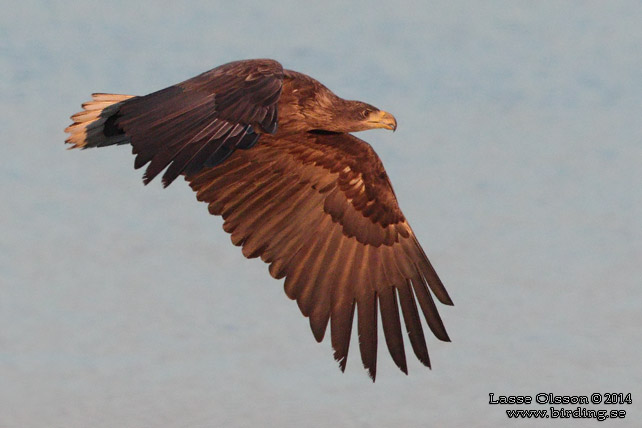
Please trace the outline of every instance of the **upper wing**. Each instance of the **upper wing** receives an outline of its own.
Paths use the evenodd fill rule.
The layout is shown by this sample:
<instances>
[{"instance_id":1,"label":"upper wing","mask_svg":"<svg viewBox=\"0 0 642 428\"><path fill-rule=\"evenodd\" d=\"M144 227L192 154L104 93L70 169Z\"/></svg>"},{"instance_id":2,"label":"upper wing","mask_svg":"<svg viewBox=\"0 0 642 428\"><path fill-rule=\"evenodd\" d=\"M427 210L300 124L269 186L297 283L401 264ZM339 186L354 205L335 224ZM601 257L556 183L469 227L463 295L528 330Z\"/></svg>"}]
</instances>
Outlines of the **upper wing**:
<instances>
[{"instance_id":1,"label":"upper wing","mask_svg":"<svg viewBox=\"0 0 642 428\"><path fill-rule=\"evenodd\" d=\"M209 211L225 219L224 227L235 245L242 245L245 257L260 257L270 265L270 274L276 278L285 277L285 291L289 297L296 300L304 316L309 317L312 330L317 342L323 339L328 322L331 321L331 339L335 357L345 369L355 304L358 316L358 332L362 361L374 380L376 372L377 335L377 304L380 312L386 341L392 358L401 370L407 371L398 307L399 303L413 350L421 362L429 366L429 359L416 301L420 307L431 330L440 340L449 340L427 285L442 303L452 305L451 300L399 208L392 188L380 160L367 143L349 134L325 135L302 133L279 139L266 134L252 150L236 151L226 162L186 177L200 201L209 202Z\"/></svg>"},{"instance_id":2,"label":"upper wing","mask_svg":"<svg viewBox=\"0 0 642 428\"><path fill-rule=\"evenodd\" d=\"M168 185L182 173L189 174L197 171L204 167L218 164L238 148L244 149L253 146L261 133L274 133L277 126L277 102L281 93L283 74L282 66L274 60L247 60L225 64L186 81L145 96L133 98L123 103L112 123L107 123L105 128L107 133L110 126L115 126L115 132L124 132L129 138L136 154L135 167L139 168L150 162L144 176L146 184L167 167L163 177L163 185Z\"/></svg>"}]
</instances>

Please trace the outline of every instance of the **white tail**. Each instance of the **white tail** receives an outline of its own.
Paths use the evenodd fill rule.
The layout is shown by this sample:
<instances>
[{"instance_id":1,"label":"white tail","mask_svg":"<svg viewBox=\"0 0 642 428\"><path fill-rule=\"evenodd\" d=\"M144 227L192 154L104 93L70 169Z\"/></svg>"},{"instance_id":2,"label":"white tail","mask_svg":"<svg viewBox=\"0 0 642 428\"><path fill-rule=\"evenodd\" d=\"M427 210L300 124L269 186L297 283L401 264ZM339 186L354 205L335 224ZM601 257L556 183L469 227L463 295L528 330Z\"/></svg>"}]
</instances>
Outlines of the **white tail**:
<instances>
[{"instance_id":1,"label":"white tail","mask_svg":"<svg viewBox=\"0 0 642 428\"><path fill-rule=\"evenodd\" d=\"M117 113L122 103L135 96L130 95L97 93L93 93L91 101L81 104L84 110L70 117L75 122L64 130L71 135L64 141L73 146L69 148L78 148L99 147L116 144L123 144L129 142L125 134L109 135L104 134L104 126L106 121L112 116Z\"/></svg>"}]
</instances>

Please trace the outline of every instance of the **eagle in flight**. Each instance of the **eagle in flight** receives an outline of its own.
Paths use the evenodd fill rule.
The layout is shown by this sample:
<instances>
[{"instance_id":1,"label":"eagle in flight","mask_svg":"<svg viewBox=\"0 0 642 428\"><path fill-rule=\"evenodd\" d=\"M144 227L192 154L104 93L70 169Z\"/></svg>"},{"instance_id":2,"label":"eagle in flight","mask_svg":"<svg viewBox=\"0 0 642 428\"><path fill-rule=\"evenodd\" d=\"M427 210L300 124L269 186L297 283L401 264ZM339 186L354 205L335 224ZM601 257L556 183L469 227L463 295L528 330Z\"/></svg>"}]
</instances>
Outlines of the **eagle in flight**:
<instances>
[{"instance_id":1,"label":"eagle in flight","mask_svg":"<svg viewBox=\"0 0 642 428\"><path fill-rule=\"evenodd\" d=\"M160 173L165 187L182 174L196 193L197 200L207 202L210 214L223 216L225 230L247 258L259 257L269 265L269 273L276 279L284 278L287 297L296 300L303 315L308 318L315 339L321 343L329 323L331 343L341 370L345 370L355 309L361 359L371 378L375 380L377 357L377 321L379 313L387 347L396 365L407 374L401 316L415 355L427 367L430 363L418 306L434 336L443 341L450 341L430 292L443 304L452 305L452 301L401 211L384 167L370 145L349 133L376 128L397 129L393 115L361 101L343 100L315 79L304 74L284 69L277 61L264 59L231 62L172 86L144 96L97 93L82 106L84 110L70 117L75 122L66 129L71 149L131 144L137 169L147 165L143 178L145 185Z\"/></svg>"}]
</instances>

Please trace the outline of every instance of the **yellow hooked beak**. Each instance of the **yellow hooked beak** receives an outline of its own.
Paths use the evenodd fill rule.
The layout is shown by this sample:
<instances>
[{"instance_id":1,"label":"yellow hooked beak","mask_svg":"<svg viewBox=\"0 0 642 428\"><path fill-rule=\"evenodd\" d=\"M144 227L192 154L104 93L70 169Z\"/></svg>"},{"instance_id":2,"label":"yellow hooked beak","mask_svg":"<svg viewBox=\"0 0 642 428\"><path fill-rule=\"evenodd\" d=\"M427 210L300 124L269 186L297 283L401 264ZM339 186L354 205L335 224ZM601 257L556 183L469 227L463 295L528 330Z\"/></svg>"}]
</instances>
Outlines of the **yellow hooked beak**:
<instances>
[{"instance_id":1,"label":"yellow hooked beak","mask_svg":"<svg viewBox=\"0 0 642 428\"><path fill-rule=\"evenodd\" d=\"M370 113L367 119L367 123L373 127L371 128L383 128L391 130L396 130L397 124L395 117L391 114L384 111L380 110L375 112Z\"/></svg>"}]
</instances>

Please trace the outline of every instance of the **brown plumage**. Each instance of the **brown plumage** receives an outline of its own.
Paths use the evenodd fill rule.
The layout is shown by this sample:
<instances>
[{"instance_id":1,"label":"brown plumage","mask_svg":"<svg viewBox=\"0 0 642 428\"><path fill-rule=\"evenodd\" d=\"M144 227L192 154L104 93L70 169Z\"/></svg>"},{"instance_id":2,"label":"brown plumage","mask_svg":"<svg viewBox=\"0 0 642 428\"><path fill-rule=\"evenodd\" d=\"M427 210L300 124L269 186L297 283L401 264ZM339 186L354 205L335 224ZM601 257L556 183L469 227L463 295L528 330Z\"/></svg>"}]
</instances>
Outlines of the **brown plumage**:
<instances>
[{"instance_id":1,"label":"brown plumage","mask_svg":"<svg viewBox=\"0 0 642 428\"><path fill-rule=\"evenodd\" d=\"M133 148L136 169L147 165L143 180L146 184L162 172L165 187L182 174L200 199L208 204L210 213L224 217L224 228L247 258L259 257L269 265L269 273L275 278L285 278L285 293L297 302L303 315L309 318L315 339L321 342L330 323L332 348L342 371L345 367L355 311L362 362L374 381L376 373L378 311L389 351L396 365L407 374L401 323L403 319L414 353L423 364L430 366L419 310L423 313L428 326L438 340L449 341L431 294L447 306L453 303L403 215L381 161L369 144L348 133L375 128L396 129L395 117L363 102L342 100L317 81L301 73L283 69L278 62L265 59L232 62L165 89L143 96L93 94L93 101L83 104L84 111L72 116L74 123L65 130L71 135L66 141L79 149L129 143Z\"/></svg>"}]
</instances>

